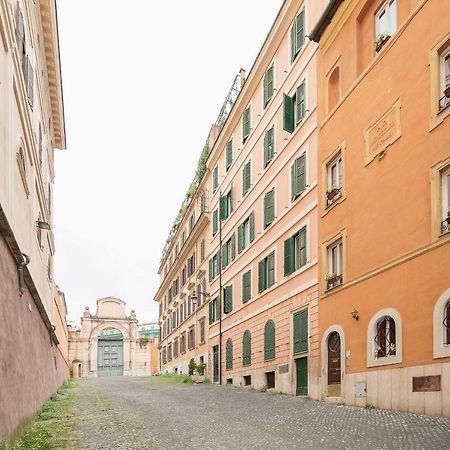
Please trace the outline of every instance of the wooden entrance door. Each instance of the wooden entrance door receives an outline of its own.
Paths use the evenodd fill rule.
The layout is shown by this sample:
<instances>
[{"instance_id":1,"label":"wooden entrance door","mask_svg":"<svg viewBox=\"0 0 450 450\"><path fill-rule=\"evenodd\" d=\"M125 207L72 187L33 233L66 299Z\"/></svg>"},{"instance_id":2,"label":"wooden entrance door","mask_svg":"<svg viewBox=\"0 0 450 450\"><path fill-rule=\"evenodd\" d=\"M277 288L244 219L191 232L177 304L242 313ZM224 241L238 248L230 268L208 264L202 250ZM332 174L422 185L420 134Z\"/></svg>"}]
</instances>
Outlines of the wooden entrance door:
<instances>
[{"instance_id":1,"label":"wooden entrance door","mask_svg":"<svg viewBox=\"0 0 450 450\"><path fill-rule=\"evenodd\" d=\"M123 341L107 340L98 340L98 376L119 376L123 375Z\"/></svg>"},{"instance_id":2,"label":"wooden entrance door","mask_svg":"<svg viewBox=\"0 0 450 450\"><path fill-rule=\"evenodd\" d=\"M307 358L300 358L295 360L296 362L296 395L308 395L308 367Z\"/></svg>"},{"instance_id":3,"label":"wooden entrance door","mask_svg":"<svg viewBox=\"0 0 450 450\"><path fill-rule=\"evenodd\" d=\"M341 342L339 332L333 331L328 338L328 385L341 384Z\"/></svg>"},{"instance_id":4,"label":"wooden entrance door","mask_svg":"<svg viewBox=\"0 0 450 450\"><path fill-rule=\"evenodd\" d=\"M213 347L213 381L216 382L219 380L219 346L217 345Z\"/></svg>"}]
</instances>

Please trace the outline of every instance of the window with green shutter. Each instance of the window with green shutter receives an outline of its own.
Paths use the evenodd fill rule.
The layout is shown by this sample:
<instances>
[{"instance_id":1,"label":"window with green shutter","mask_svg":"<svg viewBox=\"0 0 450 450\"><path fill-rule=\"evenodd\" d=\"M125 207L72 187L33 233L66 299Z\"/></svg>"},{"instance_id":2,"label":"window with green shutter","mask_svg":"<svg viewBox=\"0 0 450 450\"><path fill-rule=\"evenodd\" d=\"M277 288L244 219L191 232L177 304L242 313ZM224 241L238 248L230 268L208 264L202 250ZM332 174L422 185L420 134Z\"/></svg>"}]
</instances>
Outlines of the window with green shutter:
<instances>
[{"instance_id":1,"label":"window with green shutter","mask_svg":"<svg viewBox=\"0 0 450 450\"><path fill-rule=\"evenodd\" d=\"M293 342L294 354L308 351L308 310L304 309L293 314Z\"/></svg>"},{"instance_id":2,"label":"window with green shutter","mask_svg":"<svg viewBox=\"0 0 450 450\"><path fill-rule=\"evenodd\" d=\"M238 253L241 253L254 239L254 212L252 211L242 224L238 226Z\"/></svg>"},{"instance_id":3,"label":"window with green shutter","mask_svg":"<svg viewBox=\"0 0 450 450\"><path fill-rule=\"evenodd\" d=\"M233 369L233 343L231 338L229 338L226 343L226 370L230 370Z\"/></svg>"},{"instance_id":4,"label":"window with green shutter","mask_svg":"<svg viewBox=\"0 0 450 450\"><path fill-rule=\"evenodd\" d=\"M285 94L283 96L283 129L289 132L289 133L293 133L298 124L305 118L306 114L306 82L304 79L301 84L297 87L296 91L292 97Z\"/></svg>"},{"instance_id":5,"label":"window with green shutter","mask_svg":"<svg viewBox=\"0 0 450 450\"><path fill-rule=\"evenodd\" d=\"M296 124L299 124L304 118L306 114L306 110L305 87L305 80L303 80L303 81L297 89L296 92L295 100L296 104Z\"/></svg>"},{"instance_id":6,"label":"window with green shutter","mask_svg":"<svg viewBox=\"0 0 450 450\"><path fill-rule=\"evenodd\" d=\"M230 286L225 286L223 290L224 306L224 313L227 314L231 312L233 308L232 293L232 285L228 285Z\"/></svg>"},{"instance_id":7,"label":"window with green shutter","mask_svg":"<svg viewBox=\"0 0 450 450\"><path fill-rule=\"evenodd\" d=\"M293 201L302 194L306 188L306 157L304 152L300 157L296 159L291 167L291 197Z\"/></svg>"},{"instance_id":8,"label":"window with green shutter","mask_svg":"<svg viewBox=\"0 0 450 450\"><path fill-rule=\"evenodd\" d=\"M272 252L266 257L261 261L259 262L258 267L258 292L260 293L274 285L275 281L275 252Z\"/></svg>"},{"instance_id":9,"label":"window with green shutter","mask_svg":"<svg viewBox=\"0 0 450 450\"><path fill-rule=\"evenodd\" d=\"M275 217L275 190L273 187L273 189L265 194L264 199L264 228L266 228L274 221Z\"/></svg>"},{"instance_id":10,"label":"window with green shutter","mask_svg":"<svg viewBox=\"0 0 450 450\"><path fill-rule=\"evenodd\" d=\"M243 360L243 366L246 366L251 365L251 334L249 330L244 331L243 340L243 352L242 356Z\"/></svg>"},{"instance_id":11,"label":"window with green shutter","mask_svg":"<svg viewBox=\"0 0 450 450\"><path fill-rule=\"evenodd\" d=\"M219 312L219 298L217 297L210 301L209 306L209 324L211 324L217 321L218 320Z\"/></svg>"},{"instance_id":12,"label":"window with green shutter","mask_svg":"<svg viewBox=\"0 0 450 450\"><path fill-rule=\"evenodd\" d=\"M263 83L263 94L264 108L265 108L273 96L274 90L274 66L272 63L272 65L266 72L264 76Z\"/></svg>"},{"instance_id":13,"label":"window with green shutter","mask_svg":"<svg viewBox=\"0 0 450 450\"><path fill-rule=\"evenodd\" d=\"M245 303L251 300L251 270L246 271L242 276L242 302Z\"/></svg>"},{"instance_id":14,"label":"window with green shutter","mask_svg":"<svg viewBox=\"0 0 450 450\"><path fill-rule=\"evenodd\" d=\"M283 94L283 129L291 134L295 129L294 106L294 98L287 95L288 94Z\"/></svg>"},{"instance_id":15,"label":"window with green shutter","mask_svg":"<svg viewBox=\"0 0 450 450\"><path fill-rule=\"evenodd\" d=\"M231 166L233 161L233 157L232 140L230 140L226 145L226 171L228 171Z\"/></svg>"},{"instance_id":16,"label":"window with green shutter","mask_svg":"<svg viewBox=\"0 0 450 450\"><path fill-rule=\"evenodd\" d=\"M218 220L219 214L218 209L217 209L213 211L212 220L212 229L213 237L218 231L219 224Z\"/></svg>"},{"instance_id":17,"label":"window with green shutter","mask_svg":"<svg viewBox=\"0 0 450 450\"><path fill-rule=\"evenodd\" d=\"M303 9L295 19L291 28L291 62L293 62L300 51L304 44L305 34L305 10Z\"/></svg>"},{"instance_id":18,"label":"window with green shutter","mask_svg":"<svg viewBox=\"0 0 450 450\"><path fill-rule=\"evenodd\" d=\"M218 187L218 166L215 166L214 170L213 171L213 191L214 193L217 189Z\"/></svg>"},{"instance_id":19,"label":"window with green shutter","mask_svg":"<svg viewBox=\"0 0 450 450\"><path fill-rule=\"evenodd\" d=\"M264 332L264 361L275 359L275 325L273 320L268 320L265 325Z\"/></svg>"},{"instance_id":20,"label":"window with green shutter","mask_svg":"<svg viewBox=\"0 0 450 450\"><path fill-rule=\"evenodd\" d=\"M219 273L219 253L221 252L217 252L209 261L209 280L212 281Z\"/></svg>"},{"instance_id":21,"label":"window with green shutter","mask_svg":"<svg viewBox=\"0 0 450 450\"><path fill-rule=\"evenodd\" d=\"M226 220L230 215L233 209L233 197L232 190L233 192L232 186L229 191L226 195L220 197L219 202L219 219L222 221Z\"/></svg>"},{"instance_id":22,"label":"window with green shutter","mask_svg":"<svg viewBox=\"0 0 450 450\"><path fill-rule=\"evenodd\" d=\"M251 184L251 161L248 161L244 166L243 170L242 171L243 184L242 191L242 196L245 196L248 191L250 190Z\"/></svg>"},{"instance_id":23,"label":"window with green shutter","mask_svg":"<svg viewBox=\"0 0 450 450\"><path fill-rule=\"evenodd\" d=\"M307 263L307 231L305 226L298 232L291 237L284 241L284 275L287 276L291 274Z\"/></svg>"},{"instance_id":24,"label":"window with green shutter","mask_svg":"<svg viewBox=\"0 0 450 450\"><path fill-rule=\"evenodd\" d=\"M233 233L229 240L222 246L222 268L226 267L234 260L235 256L235 234Z\"/></svg>"},{"instance_id":25,"label":"window with green shutter","mask_svg":"<svg viewBox=\"0 0 450 450\"><path fill-rule=\"evenodd\" d=\"M273 158L274 154L274 126L271 126L273 127L266 131L264 138L264 167L265 167L270 163Z\"/></svg>"},{"instance_id":26,"label":"window with green shutter","mask_svg":"<svg viewBox=\"0 0 450 450\"><path fill-rule=\"evenodd\" d=\"M249 105L246 110L244 112L242 118L242 125L243 143L245 143L250 134L251 122L251 108Z\"/></svg>"}]
</instances>

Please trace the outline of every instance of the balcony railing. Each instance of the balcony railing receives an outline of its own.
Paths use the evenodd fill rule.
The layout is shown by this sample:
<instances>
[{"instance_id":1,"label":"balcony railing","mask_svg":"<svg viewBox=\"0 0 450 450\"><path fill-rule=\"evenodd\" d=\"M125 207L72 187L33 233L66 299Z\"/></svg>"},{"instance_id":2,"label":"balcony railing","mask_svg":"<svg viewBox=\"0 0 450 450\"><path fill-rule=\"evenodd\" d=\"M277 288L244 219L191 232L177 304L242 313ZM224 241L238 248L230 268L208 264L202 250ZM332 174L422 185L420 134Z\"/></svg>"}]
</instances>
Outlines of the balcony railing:
<instances>
[{"instance_id":1,"label":"balcony railing","mask_svg":"<svg viewBox=\"0 0 450 450\"><path fill-rule=\"evenodd\" d=\"M450 232L450 217L448 217L443 221L441 223L441 234L445 234Z\"/></svg>"},{"instance_id":2,"label":"balcony railing","mask_svg":"<svg viewBox=\"0 0 450 450\"><path fill-rule=\"evenodd\" d=\"M327 191L326 196L326 206L328 207L335 203L338 199L342 197L342 188L340 187L334 187Z\"/></svg>"},{"instance_id":3,"label":"balcony railing","mask_svg":"<svg viewBox=\"0 0 450 450\"><path fill-rule=\"evenodd\" d=\"M333 274L331 275L326 276L327 290L332 289L342 284L342 274Z\"/></svg>"}]
</instances>

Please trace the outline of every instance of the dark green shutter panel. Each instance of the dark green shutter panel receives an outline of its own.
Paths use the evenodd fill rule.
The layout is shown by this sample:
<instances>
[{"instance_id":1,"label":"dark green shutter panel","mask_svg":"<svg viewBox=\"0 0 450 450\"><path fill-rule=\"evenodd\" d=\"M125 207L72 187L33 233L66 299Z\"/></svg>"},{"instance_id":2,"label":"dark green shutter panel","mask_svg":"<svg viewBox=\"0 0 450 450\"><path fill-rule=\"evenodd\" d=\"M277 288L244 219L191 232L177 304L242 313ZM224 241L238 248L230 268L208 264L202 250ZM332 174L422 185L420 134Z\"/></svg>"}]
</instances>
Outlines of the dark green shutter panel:
<instances>
[{"instance_id":1,"label":"dark green shutter panel","mask_svg":"<svg viewBox=\"0 0 450 450\"><path fill-rule=\"evenodd\" d=\"M225 268L228 264L228 253L227 249L228 247L227 243L222 246L222 268Z\"/></svg>"},{"instance_id":2,"label":"dark green shutter panel","mask_svg":"<svg viewBox=\"0 0 450 450\"><path fill-rule=\"evenodd\" d=\"M213 225L212 223L213 229L213 235L215 235L217 233L218 229L218 211L217 209L213 211Z\"/></svg>"},{"instance_id":3,"label":"dark green shutter panel","mask_svg":"<svg viewBox=\"0 0 450 450\"><path fill-rule=\"evenodd\" d=\"M291 236L290 238L284 241L284 275L287 276L291 274L295 271L295 259L294 240Z\"/></svg>"},{"instance_id":4,"label":"dark green shutter panel","mask_svg":"<svg viewBox=\"0 0 450 450\"><path fill-rule=\"evenodd\" d=\"M303 153L295 162L296 168L296 186L297 196L301 194L305 190L306 186L305 156Z\"/></svg>"},{"instance_id":5,"label":"dark green shutter panel","mask_svg":"<svg viewBox=\"0 0 450 450\"><path fill-rule=\"evenodd\" d=\"M216 166L213 171L213 192L217 189L218 185L218 167Z\"/></svg>"},{"instance_id":6,"label":"dark green shutter panel","mask_svg":"<svg viewBox=\"0 0 450 450\"><path fill-rule=\"evenodd\" d=\"M243 292L243 304L251 299L251 271L248 271L243 274L242 278Z\"/></svg>"},{"instance_id":7,"label":"dark green shutter panel","mask_svg":"<svg viewBox=\"0 0 450 450\"><path fill-rule=\"evenodd\" d=\"M242 120L243 138L243 139L244 144L245 142L248 137L250 133L250 105L244 112Z\"/></svg>"},{"instance_id":8,"label":"dark green shutter panel","mask_svg":"<svg viewBox=\"0 0 450 450\"><path fill-rule=\"evenodd\" d=\"M231 312L232 310L232 286L226 286L223 291L224 297L224 313L226 314Z\"/></svg>"},{"instance_id":9,"label":"dark green shutter panel","mask_svg":"<svg viewBox=\"0 0 450 450\"><path fill-rule=\"evenodd\" d=\"M265 107L268 101L269 96L268 91L268 71L267 71L264 76L263 83L263 99L264 107Z\"/></svg>"},{"instance_id":10,"label":"dark green shutter panel","mask_svg":"<svg viewBox=\"0 0 450 450\"><path fill-rule=\"evenodd\" d=\"M294 325L294 353L306 352L308 349L308 310L305 309L294 314Z\"/></svg>"},{"instance_id":11,"label":"dark green shutter panel","mask_svg":"<svg viewBox=\"0 0 450 450\"><path fill-rule=\"evenodd\" d=\"M297 22L295 19L294 22L291 28L291 34L290 32L291 38L291 62L294 61L296 54L297 54L296 49L296 34L297 36L296 27Z\"/></svg>"},{"instance_id":12,"label":"dark green shutter panel","mask_svg":"<svg viewBox=\"0 0 450 450\"><path fill-rule=\"evenodd\" d=\"M229 370L233 368L233 344L231 338L227 340L226 347L226 369Z\"/></svg>"},{"instance_id":13,"label":"dark green shutter panel","mask_svg":"<svg viewBox=\"0 0 450 450\"><path fill-rule=\"evenodd\" d=\"M304 29L304 11L303 9L297 17L296 22L296 53L298 53L301 49L303 47L305 34Z\"/></svg>"},{"instance_id":14,"label":"dark green shutter panel","mask_svg":"<svg viewBox=\"0 0 450 450\"><path fill-rule=\"evenodd\" d=\"M275 282L275 255L273 251L267 258L267 287L270 288Z\"/></svg>"},{"instance_id":15,"label":"dark green shutter panel","mask_svg":"<svg viewBox=\"0 0 450 450\"><path fill-rule=\"evenodd\" d=\"M209 324L212 324L214 320L213 319L213 302L212 300L209 304Z\"/></svg>"},{"instance_id":16,"label":"dark green shutter panel","mask_svg":"<svg viewBox=\"0 0 450 450\"><path fill-rule=\"evenodd\" d=\"M300 250L300 266L304 266L306 264L307 260L307 256L306 235L306 228L303 228L300 232L299 241L300 247L299 252Z\"/></svg>"},{"instance_id":17,"label":"dark green shutter panel","mask_svg":"<svg viewBox=\"0 0 450 450\"><path fill-rule=\"evenodd\" d=\"M243 224L242 224L238 226L238 253L240 253L243 251L244 247L243 248L244 242L244 228Z\"/></svg>"},{"instance_id":18,"label":"dark green shutter panel","mask_svg":"<svg viewBox=\"0 0 450 450\"><path fill-rule=\"evenodd\" d=\"M296 164L294 161L294 163L291 167L291 199L294 200L295 200L297 196L296 183L296 178L297 180L296 173Z\"/></svg>"},{"instance_id":19,"label":"dark green shutter panel","mask_svg":"<svg viewBox=\"0 0 450 450\"><path fill-rule=\"evenodd\" d=\"M268 130L265 134L264 139L263 149L264 153L263 155L264 157L263 162L264 160L264 167L266 167L270 161L269 154L269 141Z\"/></svg>"},{"instance_id":20,"label":"dark green shutter panel","mask_svg":"<svg viewBox=\"0 0 450 450\"><path fill-rule=\"evenodd\" d=\"M258 289L259 293L263 292L266 288L267 287L266 272L266 259L265 259L258 263Z\"/></svg>"},{"instance_id":21,"label":"dark green shutter panel","mask_svg":"<svg viewBox=\"0 0 450 450\"><path fill-rule=\"evenodd\" d=\"M268 101L272 98L273 94L274 86L273 87L274 70L274 66L272 65L269 69L267 73L267 79L268 77L267 85L268 97Z\"/></svg>"},{"instance_id":22,"label":"dark green shutter panel","mask_svg":"<svg viewBox=\"0 0 450 450\"><path fill-rule=\"evenodd\" d=\"M249 191L251 183L251 163L249 160L248 162L244 167L242 172L243 176L243 195L244 195Z\"/></svg>"},{"instance_id":23,"label":"dark green shutter panel","mask_svg":"<svg viewBox=\"0 0 450 450\"><path fill-rule=\"evenodd\" d=\"M233 160L232 149L232 142L231 140L227 143L226 150L226 170L228 170L231 165Z\"/></svg>"},{"instance_id":24,"label":"dark green shutter panel","mask_svg":"<svg viewBox=\"0 0 450 450\"><path fill-rule=\"evenodd\" d=\"M235 234L233 233L230 240L231 250L231 260L234 260L235 258Z\"/></svg>"},{"instance_id":25,"label":"dark green shutter panel","mask_svg":"<svg viewBox=\"0 0 450 450\"><path fill-rule=\"evenodd\" d=\"M273 189L267 193L266 194L264 198L264 223L265 227L266 227L271 224L274 220L275 216L274 205L274 189Z\"/></svg>"},{"instance_id":26,"label":"dark green shutter panel","mask_svg":"<svg viewBox=\"0 0 450 450\"><path fill-rule=\"evenodd\" d=\"M297 123L301 122L303 119L305 115L305 81L303 81L297 89L296 92L296 106L297 112L296 110Z\"/></svg>"},{"instance_id":27,"label":"dark green shutter panel","mask_svg":"<svg viewBox=\"0 0 450 450\"><path fill-rule=\"evenodd\" d=\"M209 262L209 281L212 281L214 277L213 270L213 259L210 259Z\"/></svg>"},{"instance_id":28,"label":"dark green shutter panel","mask_svg":"<svg viewBox=\"0 0 450 450\"><path fill-rule=\"evenodd\" d=\"M252 211L249 216L249 238L250 242L253 242L254 238L254 212Z\"/></svg>"},{"instance_id":29,"label":"dark green shutter panel","mask_svg":"<svg viewBox=\"0 0 450 450\"><path fill-rule=\"evenodd\" d=\"M251 336L250 331L246 330L243 336L243 365L246 366L251 364Z\"/></svg>"},{"instance_id":30,"label":"dark green shutter panel","mask_svg":"<svg viewBox=\"0 0 450 450\"><path fill-rule=\"evenodd\" d=\"M219 212L220 210L219 218L221 221L226 220L228 216L227 211L227 197L225 196L221 196L219 200Z\"/></svg>"},{"instance_id":31,"label":"dark green shutter panel","mask_svg":"<svg viewBox=\"0 0 450 450\"><path fill-rule=\"evenodd\" d=\"M267 135L268 133L268 155L269 161L271 161L274 155L274 126L272 126L272 128L268 130Z\"/></svg>"},{"instance_id":32,"label":"dark green shutter panel","mask_svg":"<svg viewBox=\"0 0 450 450\"><path fill-rule=\"evenodd\" d=\"M285 94L283 94L283 129L291 133L295 130L294 118L294 102L292 98Z\"/></svg>"},{"instance_id":33,"label":"dark green shutter panel","mask_svg":"<svg viewBox=\"0 0 450 450\"><path fill-rule=\"evenodd\" d=\"M270 360L275 358L275 325L273 321L269 319L266 323L264 330L264 360Z\"/></svg>"},{"instance_id":34,"label":"dark green shutter panel","mask_svg":"<svg viewBox=\"0 0 450 450\"><path fill-rule=\"evenodd\" d=\"M231 186L230 191L229 190L228 196L230 200L229 205L230 203L229 210L228 207L228 201L226 206L227 208L227 217L230 215L233 210L233 186Z\"/></svg>"}]
</instances>

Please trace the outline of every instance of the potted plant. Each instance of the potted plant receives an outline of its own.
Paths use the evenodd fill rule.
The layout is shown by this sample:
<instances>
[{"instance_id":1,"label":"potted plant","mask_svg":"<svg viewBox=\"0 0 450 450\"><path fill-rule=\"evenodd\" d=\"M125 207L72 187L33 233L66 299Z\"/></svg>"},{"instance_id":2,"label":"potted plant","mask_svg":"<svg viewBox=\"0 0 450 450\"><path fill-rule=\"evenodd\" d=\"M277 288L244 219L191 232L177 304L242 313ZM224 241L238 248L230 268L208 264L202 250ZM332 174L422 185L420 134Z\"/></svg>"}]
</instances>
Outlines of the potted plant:
<instances>
[{"instance_id":1,"label":"potted plant","mask_svg":"<svg viewBox=\"0 0 450 450\"><path fill-rule=\"evenodd\" d=\"M390 37L391 36L387 33L383 33L379 35L378 35L375 40L375 49L377 53L380 51L383 46L388 40Z\"/></svg>"},{"instance_id":2,"label":"potted plant","mask_svg":"<svg viewBox=\"0 0 450 450\"><path fill-rule=\"evenodd\" d=\"M446 221L449 226L450 224L450 208L448 208L447 212L447 216Z\"/></svg>"},{"instance_id":3,"label":"potted plant","mask_svg":"<svg viewBox=\"0 0 450 450\"><path fill-rule=\"evenodd\" d=\"M332 188L327 191L326 195L328 200L331 201L335 196L339 191L340 193L340 187L336 186L333 186Z\"/></svg>"},{"instance_id":4,"label":"potted plant","mask_svg":"<svg viewBox=\"0 0 450 450\"><path fill-rule=\"evenodd\" d=\"M340 284L341 284L342 276L336 273L334 273L330 275L326 275L325 279L327 283L327 287L329 288L334 287Z\"/></svg>"},{"instance_id":5,"label":"potted plant","mask_svg":"<svg viewBox=\"0 0 450 450\"><path fill-rule=\"evenodd\" d=\"M444 89L444 93L445 97L450 98L450 86L446 87L446 89Z\"/></svg>"}]
</instances>

